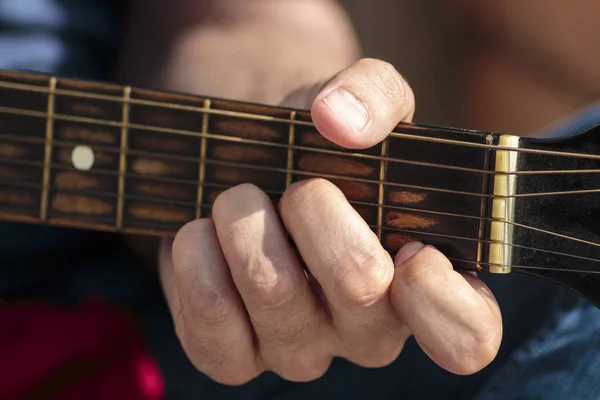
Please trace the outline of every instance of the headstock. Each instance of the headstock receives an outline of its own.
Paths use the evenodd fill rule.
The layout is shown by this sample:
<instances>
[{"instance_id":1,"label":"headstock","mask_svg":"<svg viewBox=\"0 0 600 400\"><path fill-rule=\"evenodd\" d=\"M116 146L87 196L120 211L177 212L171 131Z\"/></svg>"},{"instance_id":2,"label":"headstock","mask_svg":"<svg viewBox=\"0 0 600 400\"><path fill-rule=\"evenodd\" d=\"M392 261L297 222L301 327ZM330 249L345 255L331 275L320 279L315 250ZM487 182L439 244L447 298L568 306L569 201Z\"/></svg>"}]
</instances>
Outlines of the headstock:
<instances>
[{"instance_id":1,"label":"headstock","mask_svg":"<svg viewBox=\"0 0 600 400\"><path fill-rule=\"evenodd\" d=\"M572 290L600 307L600 123L579 133L559 138L547 139L522 139L520 145L525 151L519 153L517 185L517 195L529 195L515 199L513 262L513 271L535 275L555 282Z\"/></svg>"}]
</instances>

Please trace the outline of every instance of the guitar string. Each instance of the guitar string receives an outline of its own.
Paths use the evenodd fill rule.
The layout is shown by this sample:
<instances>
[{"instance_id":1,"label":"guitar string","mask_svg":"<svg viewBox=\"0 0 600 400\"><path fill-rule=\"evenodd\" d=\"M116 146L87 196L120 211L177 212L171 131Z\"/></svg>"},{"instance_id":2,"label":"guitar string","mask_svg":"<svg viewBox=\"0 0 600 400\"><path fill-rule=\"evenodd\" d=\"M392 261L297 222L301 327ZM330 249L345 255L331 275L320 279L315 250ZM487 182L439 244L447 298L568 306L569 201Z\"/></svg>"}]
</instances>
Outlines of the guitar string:
<instances>
[{"instance_id":1,"label":"guitar string","mask_svg":"<svg viewBox=\"0 0 600 400\"><path fill-rule=\"evenodd\" d=\"M242 168L253 168L259 170L267 170L279 172L290 172L286 169L281 169L257 166L253 166L242 164L216 160L204 160L208 164L212 164L237 167ZM293 171L295 174L326 178L327 179L344 179L354 181L359 180L343 176L339 176L331 174L315 173L303 171ZM421 187L417 187L410 185L404 185L395 183L391 186L398 186L416 188L421 190L440 191L463 194L481 197L485 195L475 193L451 191L437 188ZM542 231L545 233L597 246L598 244L573 237L554 232L540 230L536 228L521 224L520 226L524 228ZM130 150L128 154L135 155L139 155L157 157L162 157L152 153ZM73 145L70 143L56 141L54 145L68 147ZM506 197L529 197L530 194L520 194L521 195L505 196ZM590 190L586 191L577 191L577 193L590 193L600 191L600 190ZM558 194L573 194L574 190L569 192L554 192ZM380 183L377 181L360 180L370 183ZM183 158L172 156L173 159L181 160ZM389 182L383 182L383 185L390 186ZM477 218L477 217L463 215L463 217L468 217ZM499 197L492 195L487 195L487 197ZM105 150L114 151L110 147ZM369 204L378 207L378 204ZM428 210L426 211L437 212L434 210ZM532 195L543 195L541 194L531 194ZM440 214L444 212L436 211Z\"/></svg>"},{"instance_id":2,"label":"guitar string","mask_svg":"<svg viewBox=\"0 0 600 400\"><path fill-rule=\"evenodd\" d=\"M599 190L591 190L569 191L542 193L520 194L511 197L522 197L546 195L572 194L595 193ZM520 171L526 173L539 173L543 172L550 173L563 173L567 172L572 173L596 173L598 170L585 170L563 171L556 170L554 171ZM482 194L478 194L465 192L456 192L458 193L478 196L482 196ZM545 233L555 234L571 239L577 239L547 231ZM444 168L445 167L447 168L452 166L442 166L433 164L428 166L435 166ZM490 171L472 170L468 172L492 172ZM331 176L332 179L339 179L344 177ZM425 186L424 190L432 190L435 188L426 188ZM234 166L242 166L247 167L242 164L238 164ZM373 181L369 183L378 183L380 182ZM311 148L305 148L308 150L315 150ZM142 126L142 128L153 128L151 127L146 127ZM391 162L398 161L393 159L392 158ZM464 170L469 170L458 167L457 168ZM301 173L301 171L294 171L297 173ZM347 155L347 154L339 152L343 155ZM595 243L589 242L590 245ZM494 147L494 149L498 149L498 147ZM377 158L377 156L373 156L371 157ZM415 188L421 189L421 187L417 187ZM531 227L523 226L529 228Z\"/></svg>"},{"instance_id":3,"label":"guitar string","mask_svg":"<svg viewBox=\"0 0 600 400\"><path fill-rule=\"evenodd\" d=\"M510 221L506 221L490 218L479 217L433 210L404 207L374 203L352 200L348 200L350 204L361 206L366 206L385 209L427 214L442 215L451 217L466 218L475 220L492 222L494 221L512 225L525 229L532 230L549 235L598 247L600 247L600 244L582 239L514 222ZM140 179L151 182L156 181L163 181L164 179L150 178L146 176L127 173L125 176L129 178ZM172 201L161 201L188 207L197 207L196 203L181 201ZM9 182L13 186L23 186L36 188L40 188L39 184L31 183L27 183ZM68 167L56 164L52 164L52 168L55 168L70 171L79 171L71 167ZM104 191L98 191L90 194L97 194L103 196L113 197L118 196L113 193ZM205 186L226 189L230 186L206 182ZM284 193L280 191L266 190L267 194L281 197ZM119 173L116 171L103 170L100 172L115 176ZM55 189L66 191L70 189L55 187ZM480 240L471 238L461 238L467 240ZM149 198L144 200L152 202ZM190 183L193 181L186 181L185 183ZM85 195L85 191L79 191ZM1 158L0 161L7 161Z\"/></svg>"},{"instance_id":4,"label":"guitar string","mask_svg":"<svg viewBox=\"0 0 600 400\"><path fill-rule=\"evenodd\" d=\"M600 189L593 189L562 191L530 193L522 193L504 196L439 188L424 186L407 184L363 178L356 176L352 177L313 171L306 171L268 166L263 166L254 164L240 163L230 161L209 159L204 159L204 163L246 169L251 169L264 172L289 173L303 176L318 177L337 180L345 180L369 184L382 184L388 187L397 187L436 192L462 195L483 198L509 198L532 197L600 193ZM197 163L203 161L196 158L162 153L156 153L139 150L133 150L129 149L127 154L179 161L186 161L192 163ZM114 153L121 151L113 148L100 145L93 145L98 150ZM73 146L75 143L57 140L52 143L68 146Z\"/></svg>"},{"instance_id":5,"label":"guitar string","mask_svg":"<svg viewBox=\"0 0 600 400\"><path fill-rule=\"evenodd\" d=\"M426 236L465 241L490 244L495 243L550 254L577 259L595 262L600 262L600 259L596 259L589 257L527 246L511 243L499 242L459 236L432 232L425 232L386 226L382 226L382 229L387 232ZM155 204L180 205L191 205L186 202L182 202L164 199L149 199L143 196L133 195L125 195L123 199L128 200L155 203ZM51 190L62 190L63 194L103 196L102 197L114 198L118 197L117 195L100 191L84 190L64 190L52 184ZM10 184L2 186L15 187L25 187L41 189L39 184ZM203 203L198 206L204 208L211 208L213 204L207 203ZM366 224L373 230L380 228L372 224ZM381 244L386 247L384 239ZM110 218L111 222L114 219Z\"/></svg>"},{"instance_id":6,"label":"guitar string","mask_svg":"<svg viewBox=\"0 0 600 400\"><path fill-rule=\"evenodd\" d=\"M429 214L468 219L479 221L495 221L494 219L464 214L454 213L436 210L423 209L393 205L381 204L365 201L348 199L348 202L355 205L401 211L405 211L424 214ZM192 181L163 178L155 178L136 174L128 173L124 175L128 178L144 180L149 183L163 182L168 183L174 183L191 184ZM40 184L29 182L19 182L8 180L0 181L0 186L4 186L8 184L17 187L26 187L41 188ZM77 169L59 164L51 164L51 169L72 172L79 172ZM208 187L226 190L232 187L222 184L207 181L203 184ZM169 202L183 206L190 207L194 207L198 204L195 202L180 200L168 200ZM105 170L96 170L95 172L105 175L118 176L118 172ZM270 190L263 190L266 194L274 196L282 196L284 193L280 191ZM103 191L97 191L98 194L104 196L116 196L115 192ZM20 162L15 165L37 166L41 166L41 163L37 164L26 162ZM0 157L0 164L6 164L12 161ZM55 188L58 190L73 190L75 189L63 186ZM0 169L0 178L3 172Z\"/></svg>"},{"instance_id":7,"label":"guitar string","mask_svg":"<svg viewBox=\"0 0 600 400\"><path fill-rule=\"evenodd\" d=\"M275 122L312 127L316 126L311 122L285 118L281 118L252 113L226 110L220 110L212 108L208 109L198 106L191 106L165 102L132 98L127 101L131 104L144 105L159 108L174 109L193 112L204 113L211 115L220 115L248 119ZM397 132L391 132L389 136L414 140L450 144L465 147L474 147L497 150L507 150L517 152L573 157L600 160L600 155L596 155L573 152L520 148L469 142L408 134ZM115 102L121 103L124 99L120 96L106 95L63 89L56 89L54 93L59 95ZM458 129L420 125L405 123L401 127L410 130L417 130L436 129L456 133L475 134L483 135L487 133L463 129ZM48 88L24 84L0 81L0 87L44 93L49 93ZM204 99L199 97L194 100L199 102ZM266 108L275 108L268 106L255 105ZM193 98L192 94L188 96L189 98Z\"/></svg>"},{"instance_id":8,"label":"guitar string","mask_svg":"<svg viewBox=\"0 0 600 400\"><path fill-rule=\"evenodd\" d=\"M356 179L329 174L323 174L300 171L294 171L294 173L301 175L305 175L330 179L345 179L354 181ZM259 170L263 170L267 169L266 167L254 166L248 166L244 164L230 163L225 161L213 160L205 160L205 163L228 166L234 166L244 168L255 168ZM589 244L596 245L595 243L549 231L544 231L544 233L550 234ZM130 150L130 155L159 156L152 153ZM55 145L65 147L69 147L73 144L56 140ZM440 191L442 189L423 187L417 187L422 190ZM463 193L481 197L484 194L479 194L466 192L462 192ZM592 190L588 191L578 191L578 193L585 193L596 192L599 190ZM513 195L512 197L526 197L530 194ZM529 229L538 229L525 225L520 226ZM287 170L279 169L274 170L278 172L288 172ZM362 203L366 205L380 206L377 204ZM432 212L443 213L442 211L430 210L426 210ZM461 216L466 217L476 218L478 217L461 215ZM367 181L370 183L378 183L378 181ZM569 192L561 192L568 194L573 194L573 191ZM173 157L179 161L182 157ZM197 183L190 181L189 184L197 184ZM496 197L498 196L489 195L489 197ZM31 164L29 165L40 166L35 164ZM20 165L25 162L20 161ZM385 181L383 185L388 185ZM4 159L4 161L13 161ZM394 184L398 186L403 184ZM113 149L107 148L108 151ZM457 192L449 191L453 193ZM455 216L459 216L457 213Z\"/></svg>"},{"instance_id":9,"label":"guitar string","mask_svg":"<svg viewBox=\"0 0 600 400\"><path fill-rule=\"evenodd\" d=\"M554 155L597 159L596 156L577 153L545 151L526 149L521 149L505 148L506 150L515 151L527 151L542 154L550 154ZM598 170L554 170L552 171L519 171L520 174L533 174L546 173L550 174L567 173L598 173ZM426 140L438 142L443 142L465 146L465 143L457 141L450 141L441 139L420 137L411 135L405 135L399 134L409 139ZM496 173L493 171L473 171L468 169L464 169L460 167L456 167L455 169L471 172L490 173ZM427 163L422 163L414 162L418 165L441 167L445 167L453 170L452 166L427 165ZM161 106L164 107L169 105L166 103L162 104L155 102L147 102L147 105ZM244 113L234 113L239 117L261 117L258 115L244 115ZM502 150L503 146L485 146L497 150ZM295 121L293 122L284 119L280 122L302 124L301 122ZM565 194L574 192L557 192L547 193L548 195L555 194ZM575 191L578 193L594 193L595 191ZM531 267L519 266L523 268L548 269L539 267ZM197 107L195 111L206 112L208 111ZM72 94L81 97L81 94L74 91ZM575 239L564 235L556 234L569 239ZM546 233L555 234L557 233L538 230ZM123 101L120 98L111 99L117 101ZM393 162L402 162L398 160L390 160ZM528 226L522 226L527 228L536 229ZM310 147L305 150L315 150ZM531 196L538 194L524 194ZM273 118L266 118L269 120L273 120ZM313 124L304 124L310 126ZM549 269L553 271L558 269ZM475 145L477 147L484 147ZM504 175L508 175L506 172ZM590 242L590 244L596 244ZM217 113L213 111L212 113Z\"/></svg>"},{"instance_id":10,"label":"guitar string","mask_svg":"<svg viewBox=\"0 0 600 400\"><path fill-rule=\"evenodd\" d=\"M552 271L577 273L594 274L600 274L600 270L573 269L563 268L553 268L533 266L515 265L498 264L494 264L487 262L479 262L470 260L466 260L455 258L449 257L447 258L451 261L459 262L476 265L495 266L499 266L510 267L514 269L519 268L519 269L528 270Z\"/></svg>"},{"instance_id":11,"label":"guitar string","mask_svg":"<svg viewBox=\"0 0 600 400\"><path fill-rule=\"evenodd\" d=\"M498 175L535 175L558 174L591 174L600 173L600 169L572 170L539 170L504 172L489 171L478 169L409 160L358 153L347 152L296 145L291 145L224 135L166 128L137 124L127 124L128 128L171 134L176 134L188 136L226 141L235 143L263 145L285 149L289 149L342 156L350 159L360 158L386 162L413 165L481 174ZM54 114L53 118L60 121L89 123L102 126L123 127L122 123L100 119ZM46 113L0 106L0 112L15 115L22 115L46 118ZM0 134L0 138L5 138L11 140L25 140L18 135ZM521 194L515 196L538 196L546 193L533 193L531 194ZM104 151L120 151L120 149L103 146ZM31 142L43 142L43 139L27 138ZM198 158L189 157L189 162L199 162ZM568 192L551 192L550 194L565 194ZM155 154L156 156L167 157L169 154ZM176 157L181 159L182 155Z\"/></svg>"}]
</instances>

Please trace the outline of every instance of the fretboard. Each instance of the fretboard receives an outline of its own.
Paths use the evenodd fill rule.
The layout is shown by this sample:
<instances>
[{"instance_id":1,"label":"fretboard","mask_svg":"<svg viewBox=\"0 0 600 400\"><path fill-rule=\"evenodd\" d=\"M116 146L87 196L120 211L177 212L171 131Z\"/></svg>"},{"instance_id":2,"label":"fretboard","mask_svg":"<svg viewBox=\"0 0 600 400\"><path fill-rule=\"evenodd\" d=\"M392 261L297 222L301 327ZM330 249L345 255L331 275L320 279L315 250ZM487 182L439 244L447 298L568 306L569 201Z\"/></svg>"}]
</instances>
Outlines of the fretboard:
<instances>
[{"instance_id":1,"label":"fretboard","mask_svg":"<svg viewBox=\"0 0 600 400\"><path fill-rule=\"evenodd\" d=\"M391 253L414 239L434 244L455 260L464 260L473 266L485 259L485 247L488 237L489 203L494 155L490 148L497 144L497 135L400 123L388 138L376 146L360 151L344 149L324 139L313 126L309 112L173 93L48 77L44 75L2 72L0 76L0 219L97 230L171 236L186 222L210 215L212 203L222 191L239 184L252 183L264 190L275 202L292 183L305 179L324 178L337 185Z\"/></svg>"}]
</instances>

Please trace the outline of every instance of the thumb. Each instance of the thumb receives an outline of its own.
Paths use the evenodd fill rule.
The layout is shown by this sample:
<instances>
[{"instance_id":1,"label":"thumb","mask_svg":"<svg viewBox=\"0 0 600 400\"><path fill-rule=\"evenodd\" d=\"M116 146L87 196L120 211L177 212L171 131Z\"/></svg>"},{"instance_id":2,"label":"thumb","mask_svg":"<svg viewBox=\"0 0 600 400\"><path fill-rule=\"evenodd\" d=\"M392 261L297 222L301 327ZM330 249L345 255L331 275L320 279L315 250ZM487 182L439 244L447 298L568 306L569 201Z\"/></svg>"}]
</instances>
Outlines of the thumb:
<instances>
[{"instance_id":1,"label":"thumb","mask_svg":"<svg viewBox=\"0 0 600 400\"><path fill-rule=\"evenodd\" d=\"M318 131L327 139L341 146L351 149L368 148L382 141L395 127L400 121L410 121L414 115L415 103L414 95L409 85L389 63L372 59L362 59L340 72L327 82L304 87L290 94L284 101L283 106L295 108L311 108L312 119Z\"/></svg>"}]
</instances>

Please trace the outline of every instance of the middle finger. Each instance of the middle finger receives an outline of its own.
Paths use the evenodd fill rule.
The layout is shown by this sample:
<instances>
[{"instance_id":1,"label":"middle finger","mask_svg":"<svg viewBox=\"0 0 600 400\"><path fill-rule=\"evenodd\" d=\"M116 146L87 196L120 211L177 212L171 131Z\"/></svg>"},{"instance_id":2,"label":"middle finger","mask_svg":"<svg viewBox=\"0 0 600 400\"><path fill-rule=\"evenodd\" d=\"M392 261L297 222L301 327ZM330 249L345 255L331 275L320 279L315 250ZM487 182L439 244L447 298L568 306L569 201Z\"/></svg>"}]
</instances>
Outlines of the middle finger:
<instances>
[{"instance_id":1,"label":"middle finger","mask_svg":"<svg viewBox=\"0 0 600 400\"><path fill-rule=\"evenodd\" d=\"M313 179L294 184L281 199L281 216L309 269L322 287L332 315L332 321L338 337L341 355L361 365L377 367L393 361L399 353L409 333L397 316L390 302L389 290L394 274L393 262L389 254L384 250L375 234L348 202L342 192L330 182L320 179Z\"/></svg>"}]
</instances>

